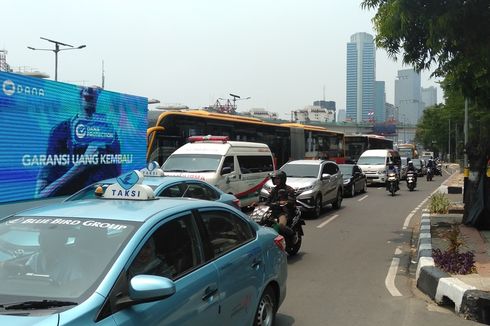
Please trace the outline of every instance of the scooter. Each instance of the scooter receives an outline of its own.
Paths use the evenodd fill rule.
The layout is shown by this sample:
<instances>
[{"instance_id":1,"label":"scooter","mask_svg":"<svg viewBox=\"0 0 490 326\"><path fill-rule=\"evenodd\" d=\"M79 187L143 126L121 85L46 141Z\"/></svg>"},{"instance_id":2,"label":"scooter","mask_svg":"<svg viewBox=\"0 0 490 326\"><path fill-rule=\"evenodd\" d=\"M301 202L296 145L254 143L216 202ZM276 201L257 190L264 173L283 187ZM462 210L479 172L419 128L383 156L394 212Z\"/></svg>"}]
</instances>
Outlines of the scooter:
<instances>
[{"instance_id":1,"label":"scooter","mask_svg":"<svg viewBox=\"0 0 490 326\"><path fill-rule=\"evenodd\" d=\"M302 238L304 235L302 227L305 223L301 216L301 211L297 206L293 218L289 219L286 225L295 232L295 236L286 236L281 233L284 237L286 241L286 247L285 251L291 256L295 255L299 250L301 246L302 242ZM251 219L258 223L260 225L270 227L279 230L278 223L278 219L273 216L273 208L270 206L279 205L275 204L268 205L264 204L259 204L261 205L255 207L253 211L250 215Z\"/></svg>"},{"instance_id":2,"label":"scooter","mask_svg":"<svg viewBox=\"0 0 490 326\"><path fill-rule=\"evenodd\" d=\"M395 172L389 172L387 176L386 187L386 189L390 192L392 196L395 196L395 192L398 191L398 180Z\"/></svg>"},{"instance_id":3,"label":"scooter","mask_svg":"<svg viewBox=\"0 0 490 326\"><path fill-rule=\"evenodd\" d=\"M407 173L406 180L407 186L409 190L409 191L413 191L415 189L416 185L416 177L414 172L412 171L408 171Z\"/></svg>"},{"instance_id":4,"label":"scooter","mask_svg":"<svg viewBox=\"0 0 490 326\"><path fill-rule=\"evenodd\" d=\"M435 169L434 174L435 175L443 176L442 175L442 164L440 163L438 163Z\"/></svg>"},{"instance_id":5,"label":"scooter","mask_svg":"<svg viewBox=\"0 0 490 326\"><path fill-rule=\"evenodd\" d=\"M433 170L430 166L428 169L427 167L427 175L426 177L427 181L432 181L433 175Z\"/></svg>"}]
</instances>

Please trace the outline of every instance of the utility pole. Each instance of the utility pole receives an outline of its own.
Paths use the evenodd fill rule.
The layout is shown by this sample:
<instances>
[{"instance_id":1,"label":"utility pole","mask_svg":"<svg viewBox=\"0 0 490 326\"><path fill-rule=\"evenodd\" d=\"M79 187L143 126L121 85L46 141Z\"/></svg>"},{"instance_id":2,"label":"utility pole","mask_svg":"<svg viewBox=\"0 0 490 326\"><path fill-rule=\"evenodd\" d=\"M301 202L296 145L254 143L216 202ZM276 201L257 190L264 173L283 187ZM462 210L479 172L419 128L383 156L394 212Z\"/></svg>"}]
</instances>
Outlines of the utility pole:
<instances>
[{"instance_id":1,"label":"utility pole","mask_svg":"<svg viewBox=\"0 0 490 326\"><path fill-rule=\"evenodd\" d=\"M468 141L468 100L469 99L465 98L465 107L464 126L464 166L465 176L468 168L468 157L466 151L466 149Z\"/></svg>"},{"instance_id":2,"label":"utility pole","mask_svg":"<svg viewBox=\"0 0 490 326\"><path fill-rule=\"evenodd\" d=\"M451 142L450 135L451 125L450 120L449 118L448 134L448 162L451 162Z\"/></svg>"}]
</instances>

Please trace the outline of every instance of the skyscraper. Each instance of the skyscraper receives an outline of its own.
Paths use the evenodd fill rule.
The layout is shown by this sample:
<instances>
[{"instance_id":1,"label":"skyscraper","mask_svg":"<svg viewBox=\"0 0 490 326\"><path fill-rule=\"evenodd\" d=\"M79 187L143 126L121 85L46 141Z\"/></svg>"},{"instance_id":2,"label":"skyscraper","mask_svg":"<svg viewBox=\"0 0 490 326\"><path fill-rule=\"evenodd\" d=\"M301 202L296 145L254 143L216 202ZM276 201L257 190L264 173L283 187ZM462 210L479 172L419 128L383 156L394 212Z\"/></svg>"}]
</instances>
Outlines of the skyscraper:
<instances>
[{"instance_id":1,"label":"skyscraper","mask_svg":"<svg viewBox=\"0 0 490 326\"><path fill-rule=\"evenodd\" d=\"M351 36L351 40L347 45L347 56L346 101L346 118L354 122L368 121L375 110L375 49L373 36L367 33L357 33Z\"/></svg>"},{"instance_id":2,"label":"skyscraper","mask_svg":"<svg viewBox=\"0 0 490 326\"><path fill-rule=\"evenodd\" d=\"M386 102L385 83L384 81L375 81L375 102L374 121L377 122L381 123L386 121L386 109L385 104Z\"/></svg>"},{"instance_id":3,"label":"skyscraper","mask_svg":"<svg viewBox=\"0 0 490 326\"><path fill-rule=\"evenodd\" d=\"M424 107L421 98L421 75L412 69L398 70L398 78L395 82L395 105L398 109L398 120L405 124L416 124L422 115Z\"/></svg>"},{"instance_id":4,"label":"skyscraper","mask_svg":"<svg viewBox=\"0 0 490 326\"><path fill-rule=\"evenodd\" d=\"M436 87L432 86L429 86L431 87L421 89L421 93L422 101L424 102L424 106L425 108L436 105L437 103L437 91Z\"/></svg>"}]
</instances>

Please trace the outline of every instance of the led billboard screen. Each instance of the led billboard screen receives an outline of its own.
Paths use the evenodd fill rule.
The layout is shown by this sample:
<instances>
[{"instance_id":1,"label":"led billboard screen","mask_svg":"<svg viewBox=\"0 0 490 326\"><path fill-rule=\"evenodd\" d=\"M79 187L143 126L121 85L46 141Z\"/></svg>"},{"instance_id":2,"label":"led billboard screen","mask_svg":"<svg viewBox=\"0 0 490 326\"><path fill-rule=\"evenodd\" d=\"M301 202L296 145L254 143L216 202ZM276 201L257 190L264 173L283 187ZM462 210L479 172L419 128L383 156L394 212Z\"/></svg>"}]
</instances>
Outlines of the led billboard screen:
<instances>
[{"instance_id":1,"label":"led billboard screen","mask_svg":"<svg viewBox=\"0 0 490 326\"><path fill-rule=\"evenodd\" d=\"M97 87L86 87L35 78L0 71L0 202L6 202L71 194L87 185L102 179L113 177L133 169L140 169L146 165L147 98L107 91Z\"/></svg>"}]
</instances>

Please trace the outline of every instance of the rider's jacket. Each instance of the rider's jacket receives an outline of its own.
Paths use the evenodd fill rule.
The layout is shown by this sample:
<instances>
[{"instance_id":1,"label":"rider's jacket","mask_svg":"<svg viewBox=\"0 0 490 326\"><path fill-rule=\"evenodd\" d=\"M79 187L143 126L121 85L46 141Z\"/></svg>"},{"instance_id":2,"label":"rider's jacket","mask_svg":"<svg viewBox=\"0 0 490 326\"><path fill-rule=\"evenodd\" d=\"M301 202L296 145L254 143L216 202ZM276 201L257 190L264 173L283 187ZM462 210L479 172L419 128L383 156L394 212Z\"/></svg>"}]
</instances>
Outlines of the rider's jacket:
<instances>
[{"instance_id":1,"label":"rider's jacket","mask_svg":"<svg viewBox=\"0 0 490 326\"><path fill-rule=\"evenodd\" d=\"M296 199L295 192L293 188L285 184L286 185L278 185L274 187L271 191L269 196L266 202L269 205L281 201L286 200L287 204L283 207L283 211L288 215L287 217L288 219L293 217L295 212L296 203ZM280 208L276 207L272 207L273 209L273 213L276 214L280 213Z\"/></svg>"}]
</instances>

